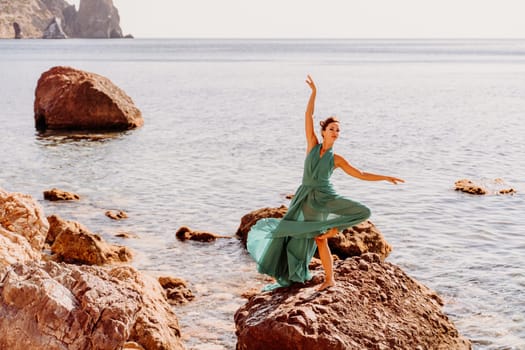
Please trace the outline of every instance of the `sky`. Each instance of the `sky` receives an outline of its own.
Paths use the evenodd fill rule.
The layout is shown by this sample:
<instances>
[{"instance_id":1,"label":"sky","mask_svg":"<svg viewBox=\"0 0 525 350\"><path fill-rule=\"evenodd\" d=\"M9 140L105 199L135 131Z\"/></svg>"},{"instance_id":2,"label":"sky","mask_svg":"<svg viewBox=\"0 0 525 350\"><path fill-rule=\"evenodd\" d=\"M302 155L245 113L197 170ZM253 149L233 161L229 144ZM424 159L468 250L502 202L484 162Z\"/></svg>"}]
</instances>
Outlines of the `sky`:
<instances>
[{"instance_id":1,"label":"sky","mask_svg":"<svg viewBox=\"0 0 525 350\"><path fill-rule=\"evenodd\" d=\"M525 38L525 0L183 0L112 0L122 18L120 23L124 34L131 34L137 38ZM78 5L80 0L67 0Z\"/></svg>"}]
</instances>

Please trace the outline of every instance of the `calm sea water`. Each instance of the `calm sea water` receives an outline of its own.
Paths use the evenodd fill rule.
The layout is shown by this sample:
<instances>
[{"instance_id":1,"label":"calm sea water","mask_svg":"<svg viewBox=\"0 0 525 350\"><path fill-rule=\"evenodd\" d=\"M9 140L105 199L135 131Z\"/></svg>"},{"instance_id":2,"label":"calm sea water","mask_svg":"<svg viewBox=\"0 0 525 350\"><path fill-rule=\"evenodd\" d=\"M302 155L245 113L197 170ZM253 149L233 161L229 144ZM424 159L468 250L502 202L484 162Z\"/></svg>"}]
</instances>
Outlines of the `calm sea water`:
<instances>
[{"instance_id":1,"label":"calm sea water","mask_svg":"<svg viewBox=\"0 0 525 350\"><path fill-rule=\"evenodd\" d=\"M235 345L233 314L245 301L240 294L266 283L236 239L225 239L209 244L176 241L175 232L181 225L233 236L243 215L255 209L289 203L283 195L293 192L301 181L304 153L303 118L309 90L303 79L310 73L318 85L316 120L335 113L341 118L342 134L334 149L362 170L401 177L408 181L402 185L361 181L336 172L332 178L338 192L367 204L372 210L372 219L395 249L388 260L442 295L446 302L444 309L463 335L471 339L476 349L525 349L525 196L525 122L525 40L134 40L0 41L0 188L34 195L49 215L54 213L82 223L112 242L128 245L136 251L135 267L153 274L185 277L196 295L196 300L176 309L188 349L233 349ZM33 127L34 91L39 75L54 65L67 65L105 75L129 94L142 111L146 123L140 130L97 137L38 136ZM489 182L499 177L519 192L513 196L472 196L453 191L454 182L464 177ZM42 200L42 191L54 187L79 193L83 199L77 203L50 203ZM103 216L107 209L125 210L131 218L116 223ZM114 237L119 232L135 233L139 238L125 240Z\"/></svg>"}]
</instances>

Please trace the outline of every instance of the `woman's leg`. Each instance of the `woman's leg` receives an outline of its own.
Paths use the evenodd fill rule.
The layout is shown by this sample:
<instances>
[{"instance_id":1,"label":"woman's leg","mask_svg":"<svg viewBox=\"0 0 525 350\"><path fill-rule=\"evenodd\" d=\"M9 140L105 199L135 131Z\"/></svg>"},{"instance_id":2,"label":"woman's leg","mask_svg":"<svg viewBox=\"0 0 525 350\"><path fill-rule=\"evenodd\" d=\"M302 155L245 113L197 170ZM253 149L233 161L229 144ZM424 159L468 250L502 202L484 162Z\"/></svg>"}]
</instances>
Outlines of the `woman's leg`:
<instances>
[{"instance_id":1,"label":"woman's leg","mask_svg":"<svg viewBox=\"0 0 525 350\"><path fill-rule=\"evenodd\" d=\"M333 233L332 229L323 235L315 238L323 268L324 268L325 272L325 279L323 283L318 288L319 292L331 286L335 286L335 282L333 276L333 258L330 249L328 245L328 238L321 238L329 233ZM337 234L337 229L335 229L335 234Z\"/></svg>"}]
</instances>

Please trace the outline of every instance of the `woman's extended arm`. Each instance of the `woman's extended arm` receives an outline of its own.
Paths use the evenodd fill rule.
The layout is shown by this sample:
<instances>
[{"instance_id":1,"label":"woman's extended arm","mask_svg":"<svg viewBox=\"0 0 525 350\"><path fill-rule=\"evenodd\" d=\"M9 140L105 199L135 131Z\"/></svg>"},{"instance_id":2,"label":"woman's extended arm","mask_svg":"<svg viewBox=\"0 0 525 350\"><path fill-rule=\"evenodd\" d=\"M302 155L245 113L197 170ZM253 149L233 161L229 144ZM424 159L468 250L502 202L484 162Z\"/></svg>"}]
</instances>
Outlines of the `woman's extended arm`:
<instances>
[{"instance_id":1,"label":"woman's extended arm","mask_svg":"<svg viewBox=\"0 0 525 350\"><path fill-rule=\"evenodd\" d=\"M316 92L316 87L314 82L310 75L307 75L306 83L311 87L311 93L305 114L305 130L307 145L307 155L314 146L318 144L318 140L314 129L313 116L315 104Z\"/></svg>"},{"instance_id":2,"label":"woman's extended arm","mask_svg":"<svg viewBox=\"0 0 525 350\"><path fill-rule=\"evenodd\" d=\"M340 168L344 170L348 175L364 180L371 181L383 181L381 180L392 182L390 183L396 184L399 182L403 183L404 180L394 177L376 174L364 172L354 167L343 158L343 157L336 154L334 157L334 162L335 168Z\"/></svg>"}]
</instances>

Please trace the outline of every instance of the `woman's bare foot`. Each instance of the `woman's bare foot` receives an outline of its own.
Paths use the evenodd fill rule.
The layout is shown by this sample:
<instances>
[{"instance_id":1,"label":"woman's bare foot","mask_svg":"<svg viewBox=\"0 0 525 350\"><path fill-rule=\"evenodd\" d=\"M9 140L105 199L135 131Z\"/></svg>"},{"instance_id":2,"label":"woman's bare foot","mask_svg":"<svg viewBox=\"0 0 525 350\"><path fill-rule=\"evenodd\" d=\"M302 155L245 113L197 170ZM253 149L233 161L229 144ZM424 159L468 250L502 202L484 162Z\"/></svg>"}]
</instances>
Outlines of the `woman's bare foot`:
<instances>
[{"instance_id":1,"label":"woman's bare foot","mask_svg":"<svg viewBox=\"0 0 525 350\"><path fill-rule=\"evenodd\" d=\"M317 291L321 291L333 286L335 286L335 282L332 280L328 281L324 281L318 288L317 286Z\"/></svg>"}]
</instances>

